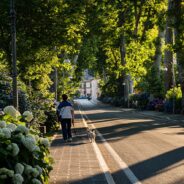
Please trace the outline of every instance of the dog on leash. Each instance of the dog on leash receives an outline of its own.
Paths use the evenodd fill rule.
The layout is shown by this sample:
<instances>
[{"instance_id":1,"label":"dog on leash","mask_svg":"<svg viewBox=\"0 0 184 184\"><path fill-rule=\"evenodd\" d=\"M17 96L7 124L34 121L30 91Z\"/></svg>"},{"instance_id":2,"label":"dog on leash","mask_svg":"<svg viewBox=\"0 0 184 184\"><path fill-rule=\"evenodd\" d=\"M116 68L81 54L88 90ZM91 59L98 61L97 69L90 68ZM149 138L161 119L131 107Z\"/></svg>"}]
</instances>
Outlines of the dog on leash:
<instances>
[{"instance_id":1,"label":"dog on leash","mask_svg":"<svg viewBox=\"0 0 184 184\"><path fill-rule=\"evenodd\" d=\"M88 129L87 132L88 138L89 138L91 143L94 142L95 142L96 136L96 134L95 129Z\"/></svg>"}]
</instances>

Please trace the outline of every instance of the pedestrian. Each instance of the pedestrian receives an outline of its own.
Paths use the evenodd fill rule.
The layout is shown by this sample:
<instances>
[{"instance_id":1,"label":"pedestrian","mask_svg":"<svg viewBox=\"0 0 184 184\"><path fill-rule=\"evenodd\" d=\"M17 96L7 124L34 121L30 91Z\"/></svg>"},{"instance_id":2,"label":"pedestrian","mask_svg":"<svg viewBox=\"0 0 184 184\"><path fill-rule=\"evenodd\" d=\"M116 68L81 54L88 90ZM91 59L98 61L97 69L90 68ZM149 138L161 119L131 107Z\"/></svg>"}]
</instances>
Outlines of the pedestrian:
<instances>
[{"instance_id":1,"label":"pedestrian","mask_svg":"<svg viewBox=\"0 0 184 184\"><path fill-rule=\"evenodd\" d=\"M67 101L68 97L65 93L64 95L63 93L62 98L63 101L59 103L58 107L57 108L57 115L58 119L61 123L62 131L64 142L70 141L69 142L73 141L72 140L71 127L72 123L74 127L74 110L70 102Z\"/></svg>"}]
</instances>

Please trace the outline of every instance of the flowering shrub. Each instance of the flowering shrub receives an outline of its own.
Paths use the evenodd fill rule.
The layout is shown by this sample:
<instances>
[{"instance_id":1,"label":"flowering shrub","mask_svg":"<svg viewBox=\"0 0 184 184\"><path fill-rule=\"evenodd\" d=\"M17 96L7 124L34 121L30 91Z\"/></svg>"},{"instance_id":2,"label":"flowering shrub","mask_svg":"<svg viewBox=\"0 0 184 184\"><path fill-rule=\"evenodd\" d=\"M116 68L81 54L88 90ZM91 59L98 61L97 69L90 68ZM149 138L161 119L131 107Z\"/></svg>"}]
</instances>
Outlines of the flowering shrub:
<instances>
[{"instance_id":1,"label":"flowering shrub","mask_svg":"<svg viewBox=\"0 0 184 184\"><path fill-rule=\"evenodd\" d=\"M49 143L48 139L39 137L40 136L32 134L28 128L21 124L20 125L9 122L6 117L7 114L16 119L21 115L13 108L15 107L9 107L4 109L5 116L1 116L0 127L0 183L3 184L23 184L21 183L28 184L37 184L48 183L48 179L49 173L52 169L51 164L52 160L49 156L49 148L48 150ZM26 112L22 115L26 116L27 120L30 121L33 117L30 112Z\"/></svg>"},{"instance_id":2,"label":"flowering shrub","mask_svg":"<svg viewBox=\"0 0 184 184\"><path fill-rule=\"evenodd\" d=\"M25 111L23 114L24 117L27 122L29 122L33 119L33 115L32 112L28 111Z\"/></svg>"},{"instance_id":3,"label":"flowering shrub","mask_svg":"<svg viewBox=\"0 0 184 184\"><path fill-rule=\"evenodd\" d=\"M11 116L13 118L17 120L17 118L21 116L20 112L16 110L13 106L8 106L4 108L4 113Z\"/></svg>"}]
</instances>

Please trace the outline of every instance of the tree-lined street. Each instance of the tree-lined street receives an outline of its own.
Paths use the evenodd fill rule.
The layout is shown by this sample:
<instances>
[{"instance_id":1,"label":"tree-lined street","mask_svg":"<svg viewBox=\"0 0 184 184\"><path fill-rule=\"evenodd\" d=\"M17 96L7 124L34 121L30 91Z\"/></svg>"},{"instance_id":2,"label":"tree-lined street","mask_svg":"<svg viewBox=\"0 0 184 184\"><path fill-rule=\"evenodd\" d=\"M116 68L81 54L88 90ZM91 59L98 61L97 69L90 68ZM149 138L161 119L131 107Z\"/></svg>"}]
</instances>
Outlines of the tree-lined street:
<instances>
[{"instance_id":1,"label":"tree-lined street","mask_svg":"<svg viewBox=\"0 0 184 184\"><path fill-rule=\"evenodd\" d=\"M184 0L46 0L0 0L0 184L47 184L51 182L65 184L71 183L108 184L130 183L137 184L143 183L156 184L184 184L183 169L183 152L184 93ZM96 129L97 137L97 143L90 144L87 135L87 123L90 129ZM71 144L72 138L70 128L75 122L78 133ZM82 110L76 108L76 117L74 117L73 106L75 99L82 99L76 101ZM72 155L73 150L77 154L78 160ZM86 164L89 172L83 174ZM59 158L60 154L64 154L64 158ZM93 130L90 136L94 136Z\"/></svg>"}]
</instances>

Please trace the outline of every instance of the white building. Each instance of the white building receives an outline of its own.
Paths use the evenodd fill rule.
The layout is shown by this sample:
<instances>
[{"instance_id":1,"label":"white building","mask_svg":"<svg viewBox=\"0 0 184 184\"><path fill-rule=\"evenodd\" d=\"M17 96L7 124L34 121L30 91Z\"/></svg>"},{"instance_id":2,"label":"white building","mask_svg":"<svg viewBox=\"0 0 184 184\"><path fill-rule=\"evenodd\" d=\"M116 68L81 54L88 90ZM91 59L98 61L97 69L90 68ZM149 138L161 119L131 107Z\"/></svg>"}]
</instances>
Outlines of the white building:
<instances>
[{"instance_id":1,"label":"white building","mask_svg":"<svg viewBox=\"0 0 184 184\"><path fill-rule=\"evenodd\" d=\"M99 80L94 79L93 77L89 75L87 70L85 70L85 73L83 81L81 82L81 86L79 92L80 90L80 96L82 97L86 97L90 96L93 99L97 99L97 97L98 97L100 93L99 86L98 87Z\"/></svg>"}]
</instances>

